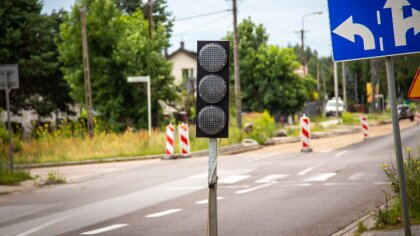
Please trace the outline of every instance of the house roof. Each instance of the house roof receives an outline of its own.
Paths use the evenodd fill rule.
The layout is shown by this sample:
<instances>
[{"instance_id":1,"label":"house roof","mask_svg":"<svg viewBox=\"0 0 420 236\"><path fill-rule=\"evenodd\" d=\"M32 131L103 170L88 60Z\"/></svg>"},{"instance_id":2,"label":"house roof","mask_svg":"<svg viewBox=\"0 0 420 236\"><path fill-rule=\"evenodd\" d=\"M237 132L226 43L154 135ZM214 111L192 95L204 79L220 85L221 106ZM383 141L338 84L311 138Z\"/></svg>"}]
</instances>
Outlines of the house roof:
<instances>
[{"instance_id":1,"label":"house roof","mask_svg":"<svg viewBox=\"0 0 420 236\"><path fill-rule=\"evenodd\" d=\"M192 51L187 50L184 46L184 42L182 40L180 43L180 48L175 51L166 57L169 59L170 59L176 55L176 54L180 53L184 53L189 56L195 60L196 60L197 56L197 53Z\"/></svg>"}]
</instances>

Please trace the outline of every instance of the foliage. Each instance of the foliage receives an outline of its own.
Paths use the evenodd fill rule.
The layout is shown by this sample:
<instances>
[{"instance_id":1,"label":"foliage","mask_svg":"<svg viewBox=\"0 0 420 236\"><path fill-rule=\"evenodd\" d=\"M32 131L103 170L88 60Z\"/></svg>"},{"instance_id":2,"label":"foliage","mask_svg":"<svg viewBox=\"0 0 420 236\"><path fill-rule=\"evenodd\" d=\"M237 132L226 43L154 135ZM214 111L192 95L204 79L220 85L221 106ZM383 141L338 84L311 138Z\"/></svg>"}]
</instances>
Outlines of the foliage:
<instances>
[{"instance_id":1,"label":"foliage","mask_svg":"<svg viewBox=\"0 0 420 236\"><path fill-rule=\"evenodd\" d=\"M0 169L0 185L14 185L18 184L23 181L31 179L33 179L33 177L28 173L30 172L20 170L16 170L13 172L6 170Z\"/></svg>"},{"instance_id":2,"label":"foliage","mask_svg":"<svg viewBox=\"0 0 420 236\"><path fill-rule=\"evenodd\" d=\"M61 184L66 183L65 177L57 170L58 171L53 170L49 170L47 180L42 184L44 185Z\"/></svg>"},{"instance_id":3,"label":"foliage","mask_svg":"<svg viewBox=\"0 0 420 236\"><path fill-rule=\"evenodd\" d=\"M277 46L267 44L268 36L265 29L261 24L257 25L249 18L243 20L239 25L239 49L241 61L240 62L240 71L243 109L247 111L263 112L266 108L270 113L279 112L285 114L292 114L302 109L306 101L310 99L315 82L310 76L303 78L299 77L294 71L299 68L299 63L293 50L288 48L280 48ZM233 42L233 34L229 32L226 38ZM231 60L231 71L233 74L233 60Z\"/></svg>"},{"instance_id":4,"label":"foliage","mask_svg":"<svg viewBox=\"0 0 420 236\"><path fill-rule=\"evenodd\" d=\"M404 161L404 169L406 185L408 205L410 216L415 219L420 219L420 161L420 157L413 156L410 147L406 151L408 157ZM390 181L392 190L397 194L397 201L400 201L399 197L400 189L397 169L393 163L389 164L382 164L381 167ZM380 212L380 214L395 214L389 211L394 211L399 218L401 214L400 204L395 204L396 206L392 207L388 212ZM391 225L398 223L399 222L395 220L391 220L384 223Z\"/></svg>"},{"instance_id":5,"label":"foliage","mask_svg":"<svg viewBox=\"0 0 420 236\"><path fill-rule=\"evenodd\" d=\"M0 64L18 64L20 89L12 90L10 95L12 112L17 113L22 109L33 109L37 111L40 116L48 116L53 110L69 111L68 105L72 102L68 94L68 87L59 71L59 65L57 62L57 52L54 41L58 33L58 26L64 13L54 13L50 16L41 13L42 7L41 1L37 0L19 0L15 1L0 1L0 34L2 39L0 41ZM0 103L3 107L6 101L2 95L0 98Z\"/></svg>"},{"instance_id":6,"label":"foliage","mask_svg":"<svg viewBox=\"0 0 420 236\"><path fill-rule=\"evenodd\" d=\"M357 226L357 230L354 235L355 236L359 236L364 232L368 230L368 229L364 224L362 221L359 221Z\"/></svg>"},{"instance_id":7,"label":"foliage","mask_svg":"<svg viewBox=\"0 0 420 236\"><path fill-rule=\"evenodd\" d=\"M15 163L19 164L42 163L92 160L99 160L118 157L121 158L135 156L160 155L165 152L165 131L153 130L151 138L148 137L148 132L144 130L136 131L129 129L122 133L104 132L97 132L93 138L81 135L71 135L70 123L66 128L60 129L51 133L47 132L45 127L40 130L40 138L32 141L22 143L23 150L15 155ZM189 130L191 151L196 151L208 149L208 139L195 138L195 126L189 126ZM231 126L229 132L229 138L221 141L221 146L236 144L242 141L243 135L241 131L235 127ZM176 152L179 152L179 141L177 138L174 146Z\"/></svg>"},{"instance_id":8,"label":"foliage","mask_svg":"<svg viewBox=\"0 0 420 236\"><path fill-rule=\"evenodd\" d=\"M353 125L356 124L360 124L360 119L352 114L353 113L347 112L343 112L342 115L342 120L343 124Z\"/></svg>"},{"instance_id":9,"label":"foliage","mask_svg":"<svg viewBox=\"0 0 420 236\"><path fill-rule=\"evenodd\" d=\"M249 122L253 124L253 130L247 136L252 139L256 140L257 142L261 144L265 142L268 139L274 136L276 129L276 125L274 119L270 115L268 111L264 111L263 113L251 113L247 114L244 118L245 122Z\"/></svg>"},{"instance_id":10,"label":"foliage","mask_svg":"<svg viewBox=\"0 0 420 236\"><path fill-rule=\"evenodd\" d=\"M86 0L78 2L74 5L71 12L65 19L60 28L62 41L59 45L60 60L63 64L62 70L66 81L70 84L72 97L77 101L83 104L84 98L84 87L81 38L79 6L85 6L87 10L86 16L90 65L90 71L92 87L93 106L98 115L98 119L109 125L103 128L107 130L120 131L130 126L141 128L147 128L147 107L146 90L144 84L127 84L127 77L135 75L151 75L153 124L157 124L161 119L161 109L158 100L171 100L175 96L170 86L173 79L171 75L171 65L164 57L161 52L168 43L168 38L162 25L158 23L155 27L155 32L151 39L148 35L148 25L147 21L139 10L129 15L123 15L121 10L117 8L112 0Z\"/></svg>"}]
</instances>

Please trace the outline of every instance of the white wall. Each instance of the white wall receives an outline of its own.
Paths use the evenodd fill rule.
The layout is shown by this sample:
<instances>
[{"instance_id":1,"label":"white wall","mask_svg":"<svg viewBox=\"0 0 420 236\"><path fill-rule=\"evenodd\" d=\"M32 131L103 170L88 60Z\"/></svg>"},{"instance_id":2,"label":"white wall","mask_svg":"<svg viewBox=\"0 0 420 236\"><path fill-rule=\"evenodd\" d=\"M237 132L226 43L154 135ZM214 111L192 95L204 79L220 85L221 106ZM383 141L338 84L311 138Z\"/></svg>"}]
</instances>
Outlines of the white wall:
<instances>
[{"instance_id":1,"label":"white wall","mask_svg":"<svg viewBox=\"0 0 420 236\"><path fill-rule=\"evenodd\" d=\"M175 78L174 84L176 85L180 85L182 81L182 70L184 69L188 69L193 68L193 75L195 75L197 70L197 62L193 58L186 54L181 52L177 53L178 54L173 55L171 59L169 60L173 62L172 74Z\"/></svg>"}]
</instances>

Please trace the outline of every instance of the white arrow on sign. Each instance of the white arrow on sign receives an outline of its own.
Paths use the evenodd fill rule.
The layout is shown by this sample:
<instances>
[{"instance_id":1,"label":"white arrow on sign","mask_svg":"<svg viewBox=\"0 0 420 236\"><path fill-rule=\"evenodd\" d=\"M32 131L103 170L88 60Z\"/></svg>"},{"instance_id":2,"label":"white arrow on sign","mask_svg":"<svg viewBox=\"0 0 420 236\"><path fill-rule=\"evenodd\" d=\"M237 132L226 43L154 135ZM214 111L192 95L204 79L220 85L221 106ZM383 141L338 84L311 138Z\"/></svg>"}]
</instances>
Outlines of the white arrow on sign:
<instances>
[{"instance_id":1,"label":"white arrow on sign","mask_svg":"<svg viewBox=\"0 0 420 236\"><path fill-rule=\"evenodd\" d=\"M375 45L375 41L373 33L365 26L361 24L354 23L353 20L353 16L350 16L350 17L337 27L333 32L334 33L354 43L355 43L355 36L358 35L362 37L364 46L364 50L372 50L376 48Z\"/></svg>"},{"instance_id":2,"label":"white arrow on sign","mask_svg":"<svg viewBox=\"0 0 420 236\"><path fill-rule=\"evenodd\" d=\"M413 8L412 9L412 16L404 18L403 9L405 6L410 6L410 3L406 0L387 0L384 6L384 9L391 9L394 33L395 46L407 46L406 37L406 33L409 29L414 28L414 36L420 32L420 12Z\"/></svg>"}]
</instances>

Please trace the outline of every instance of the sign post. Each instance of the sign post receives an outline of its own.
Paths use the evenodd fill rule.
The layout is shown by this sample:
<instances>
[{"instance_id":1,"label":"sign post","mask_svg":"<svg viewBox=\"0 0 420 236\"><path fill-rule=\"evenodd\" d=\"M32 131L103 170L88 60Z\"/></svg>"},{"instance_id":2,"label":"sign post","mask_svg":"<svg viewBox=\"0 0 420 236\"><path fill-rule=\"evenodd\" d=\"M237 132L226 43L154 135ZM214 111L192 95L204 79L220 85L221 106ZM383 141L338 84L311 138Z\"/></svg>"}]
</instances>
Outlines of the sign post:
<instances>
[{"instance_id":1,"label":"sign post","mask_svg":"<svg viewBox=\"0 0 420 236\"><path fill-rule=\"evenodd\" d=\"M130 83L136 83L143 82L147 83L147 91L148 109L148 132L150 138L151 136L152 125L151 122L151 87L150 82L151 84L150 77L151 76L131 76L133 77L128 77L127 80Z\"/></svg>"},{"instance_id":2,"label":"sign post","mask_svg":"<svg viewBox=\"0 0 420 236\"><path fill-rule=\"evenodd\" d=\"M12 88L18 89L19 85L18 71L18 67L15 63L15 65L0 65L0 89L4 89L5 91L6 103L7 117L7 121L9 140L9 168L12 173L14 168L13 159L13 145L11 128L10 113L10 103L9 94Z\"/></svg>"},{"instance_id":3,"label":"sign post","mask_svg":"<svg viewBox=\"0 0 420 236\"><path fill-rule=\"evenodd\" d=\"M342 61L356 60L380 57L385 57L391 110L394 136L394 142L399 180L401 201L405 234L407 236L411 235L406 189L401 142L396 96L393 64L391 56L395 55L410 54L420 52L420 1L394 0L375 1L353 0L328 0L332 44L333 48L333 58L335 62Z\"/></svg>"}]
</instances>

